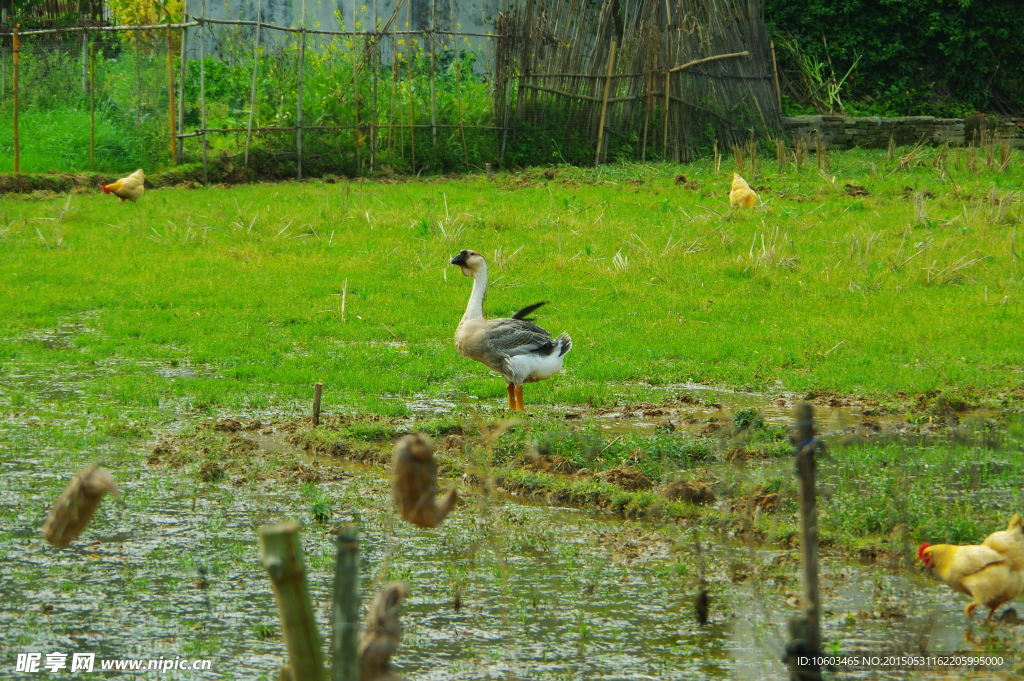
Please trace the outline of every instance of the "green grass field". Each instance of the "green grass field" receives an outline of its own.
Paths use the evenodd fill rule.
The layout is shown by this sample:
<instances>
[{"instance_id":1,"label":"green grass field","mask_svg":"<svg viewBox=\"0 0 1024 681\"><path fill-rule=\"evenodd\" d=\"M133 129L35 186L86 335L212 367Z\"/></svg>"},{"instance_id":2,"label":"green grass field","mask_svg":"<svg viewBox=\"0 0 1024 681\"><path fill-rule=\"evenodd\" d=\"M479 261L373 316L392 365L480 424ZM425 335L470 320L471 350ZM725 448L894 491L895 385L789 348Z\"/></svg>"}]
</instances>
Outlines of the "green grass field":
<instances>
[{"instance_id":1,"label":"green grass field","mask_svg":"<svg viewBox=\"0 0 1024 681\"><path fill-rule=\"evenodd\" d=\"M372 411L401 409L380 397L469 395L498 402L505 394L502 380L456 354L451 340L472 284L447 262L462 248L477 249L490 259L492 284L485 309L494 317L541 300L550 301L539 322L553 333L568 331L576 343L560 376L526 388L527 404L608 404L619 396L643 396L648 387L687 381L764 392L864 394L881 398L938 390L955 391L964 405L1019 398L1024 354L1020 341L1024 235L1018 238L1024 173L1017 157L1002 171L974 150L922 150L889 161L881 152L853 152L831 156L831 171L778 169L763 159L758 173L744 169L765 204L756 210L732 211L726 198L732 166L713 175L708 162L691 166L614 166L502 175L492 184L481 176L423 181L259 184L220 189L150 191L136 206L96 193L33 200L9 195L0 202L0 281L7 294L0 299L4 360L33 360L75 371L116 366L118 371L96 373L92 389L127 404L153 405L168 400L195 407L262 408L308 397L310 384L322 380L335 403ZM90 332L69 334L69 343L40 342L40 335L70 324ZM846 184L864 187L867 195L849 196ZM680 171L697 189L673 182Z\"/></svg>"}]
</instances>

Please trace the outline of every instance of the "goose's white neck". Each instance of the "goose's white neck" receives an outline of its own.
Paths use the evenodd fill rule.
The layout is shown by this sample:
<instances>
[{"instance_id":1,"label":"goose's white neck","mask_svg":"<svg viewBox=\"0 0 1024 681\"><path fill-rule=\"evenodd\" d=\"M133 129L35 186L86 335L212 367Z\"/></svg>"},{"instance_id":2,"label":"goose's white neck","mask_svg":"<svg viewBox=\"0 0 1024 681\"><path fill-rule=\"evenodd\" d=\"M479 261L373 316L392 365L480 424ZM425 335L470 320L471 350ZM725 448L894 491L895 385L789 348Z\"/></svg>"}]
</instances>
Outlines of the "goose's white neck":
<instances>
[{"instance_id":1,"label":"goose's white neck","mask_svg":"<svg viewBox=\"0 0 1024 681\"><path fill-rule=\"evenodd\" d=\"M487 266L484 262L473 275L473 288L462 321L480 319L484 319L483 306L488 280L488 275Z\"/></svg>"}]
</instances>

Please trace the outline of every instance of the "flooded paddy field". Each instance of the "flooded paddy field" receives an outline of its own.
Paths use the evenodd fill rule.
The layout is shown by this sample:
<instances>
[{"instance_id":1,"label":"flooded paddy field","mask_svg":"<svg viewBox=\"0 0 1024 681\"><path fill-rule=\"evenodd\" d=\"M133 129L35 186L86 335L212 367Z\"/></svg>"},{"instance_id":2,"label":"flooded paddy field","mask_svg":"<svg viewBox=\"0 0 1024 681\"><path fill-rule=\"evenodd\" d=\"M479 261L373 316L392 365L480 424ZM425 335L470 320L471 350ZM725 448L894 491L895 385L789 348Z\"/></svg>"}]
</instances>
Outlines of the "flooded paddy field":
<instances>
[{"instance_id":1,"label":"flooded paddy field","mask_svg":"<svg viewBox=\"0 0 1024 681\"><path fill-rule=\"evenodd\" d=\"M411 404L407 417L327 414L321 427L271 414L222 416L144 409L113 419L102 401L86 395L79 375L39 383L29 369L5 373L0 439L2 455L0 613L6 676L19 652L95 653L98 659L209 659L210 672L168 672L166 678L271 679L286 656L269 579L258 561L257 527L290 518L300 519L313 599L322 632L328 632L335 532L342 524L358 523L362 545L362 588L366 600L385 580L405 580L412 594L403 610L404 638L394 662L409 679L783 679L788 619L799 612L801 588L795 533L795 489L785 427L789 400L678 386L665 401L588 410L538 409L533 416L511 422L466 408ZM914 548L922 532L975 542L1019 508L1020 443L1012 424L992 429L993 413L938 419L889 416L871 404L840 404L818 408L829 452L821 462L823 639L829 654L1005 653L1004 667L956 675L903 669L833 669L834 678L1014 678L1022 629L1011 621L966 623L962 599L914 564ZM395 437L421 429L436 437L444 483L460 487L463 498L441 528L424 531L399 521L390 504L387 464ZM124 497L105 500L85 534L65 549L50 548L39 533L45 514L73 471L93 460L114 471ZM693 610L702 575L711 599L709 624L698 624ZM667 498L672 482L706 487L709 498ZM651 485L635 487L629 468L651 472ZM532 479L513 476L533 461Z\"/></svg>"}]
</instances>

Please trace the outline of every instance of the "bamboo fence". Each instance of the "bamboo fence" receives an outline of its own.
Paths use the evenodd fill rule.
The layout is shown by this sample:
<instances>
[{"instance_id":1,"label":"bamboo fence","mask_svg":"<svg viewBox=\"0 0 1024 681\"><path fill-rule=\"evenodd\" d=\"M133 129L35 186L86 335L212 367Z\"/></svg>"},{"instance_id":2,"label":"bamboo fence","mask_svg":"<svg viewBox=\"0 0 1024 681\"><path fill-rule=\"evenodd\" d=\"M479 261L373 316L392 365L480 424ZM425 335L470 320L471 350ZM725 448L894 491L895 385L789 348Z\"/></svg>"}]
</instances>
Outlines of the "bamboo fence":
<instances>
[{"instance_id":1,"label":"bamboo fence","mask_svg":"<svg viewBox=\"0 0 1024 681\"><path fill-rule=\"evenodd\" d=\"M0 105L10 100L14 111L15 173L20 149L33 143L18 132L18 74L81 72L81 93L91 119L89 165L95 165L97 102L132 91L116 109L133 112L136 125L167 141L154 164L201 162L207 182L214 149L253 175L285 177L334 172L357 175L382 171L465 170L544 162L603 163L610 158L686 160L716 144L725 149L782 129L761 0L607 0L601 5L582 0L557 0L540 7L527 0L498 15L489 31L459 31L452 1L432 0L417 29L406 0L381 13L377 3L364 9L370 29L360 27L354 3L350 31L308 27L304 1L297 26L276 24L265 19L262 1L256 0L256 17L227 19L208 16L205 0L198 15L181 22L140 26L80 26L0 32L4 68L0 76ZM135 83L111 66L128 55L136 60ZM244 91L236 78L225 93L224 68L249 74ZM352 68L325 85L323 68ZM67 66L80 53L80 70ZM48 85L35 80L33 93Z\"/></svg>"}]
</instances>

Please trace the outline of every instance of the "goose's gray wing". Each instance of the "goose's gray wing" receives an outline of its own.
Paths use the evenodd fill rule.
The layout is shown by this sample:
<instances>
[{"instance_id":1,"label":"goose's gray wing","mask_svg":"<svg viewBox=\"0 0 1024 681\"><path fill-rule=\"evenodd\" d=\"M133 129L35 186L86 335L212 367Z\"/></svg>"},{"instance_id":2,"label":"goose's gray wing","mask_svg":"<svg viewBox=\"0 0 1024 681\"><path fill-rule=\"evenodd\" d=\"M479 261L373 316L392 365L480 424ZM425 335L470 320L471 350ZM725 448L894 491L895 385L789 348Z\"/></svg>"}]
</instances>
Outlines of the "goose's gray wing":
<instances>
[{"instance_id":1,"label":"goose's gray wing","mask_svg":"<svg viewBox=\"0 0 1024 681\"><path fill-rule=\"evenodd\" d=\"M514 356L526 354L538 354L544 356L550 355L556 349L556 343L548 332L537 325L521 319L495 319L489 320L489 324L486 334L487 343L496 350L507 356Z\"/></svg>"}]
</instances>

